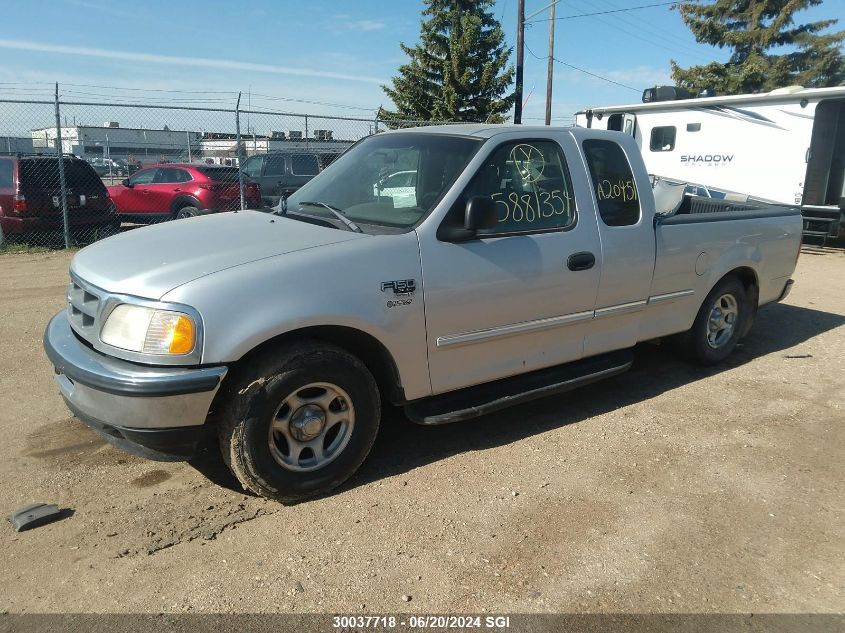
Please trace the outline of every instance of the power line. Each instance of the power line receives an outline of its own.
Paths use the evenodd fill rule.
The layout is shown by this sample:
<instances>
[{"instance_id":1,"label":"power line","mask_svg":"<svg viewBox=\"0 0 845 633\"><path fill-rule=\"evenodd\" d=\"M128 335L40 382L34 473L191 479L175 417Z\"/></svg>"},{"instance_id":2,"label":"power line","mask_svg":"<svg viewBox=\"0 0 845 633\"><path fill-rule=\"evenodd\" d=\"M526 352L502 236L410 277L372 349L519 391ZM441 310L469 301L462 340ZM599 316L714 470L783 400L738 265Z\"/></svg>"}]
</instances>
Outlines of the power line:
<instances>
[{"instance_id":1,"label":"power line","mask_svg":"<svg viewBox=\"0 0 845 633\"><path fill-rule=\"evenodd\" d=\"M583 17L588 17L616 13L625 12L648 8L667 6L677 4L677 0L672 2L665 2L618 9L609 10L558 17L554 18L555 21L565 20ZM550 20L549 18L538 18L525 23L527 25L539 22L546 22Z\"/></svg>"},{"instance_id":2,"label":"power line","mask_svg":"<svg viewBox=\"0 0 845 633\"><path fill-rule=\"evenodd\" d=\"M632 30L600 18L595 19L611 27L617 28L630 35L634 33L650 33L653 38L645 38L635 35L639 39L650 44L680 55L684 55L708 62L712 61L712 57L706 55L702 50L693 48L685 41L667 30L659 30L650 23L634 14L627 16L620 14L612 15L610 19L629 25ZM615 2L611 2L610 6L614 6Z\"/></svg>"},{"instance_id":3,"label":"power line","mask_svg":"<svg viewBox=\"0 0 845 633\"><path fill-rule=\"evenodd\" d=\"M640 94L641 90L602 76L574 65L554 57L551 59L560 64L593 77L619 86L634 91ZM540 57L533 52L527 44L524 45L526 49L534 58L543 61L548 57Z\"/></svg>"}]
</instances>

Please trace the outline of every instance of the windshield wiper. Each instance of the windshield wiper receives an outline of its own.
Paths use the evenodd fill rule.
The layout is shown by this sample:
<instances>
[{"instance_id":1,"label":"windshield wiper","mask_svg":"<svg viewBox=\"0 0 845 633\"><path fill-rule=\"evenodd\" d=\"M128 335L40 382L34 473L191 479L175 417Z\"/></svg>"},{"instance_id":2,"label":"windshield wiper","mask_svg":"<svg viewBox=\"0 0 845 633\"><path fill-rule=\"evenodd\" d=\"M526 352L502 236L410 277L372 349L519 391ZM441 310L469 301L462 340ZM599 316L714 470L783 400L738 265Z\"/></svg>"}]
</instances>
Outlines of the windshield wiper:
<instances>
[{"instance_id":1,"label":"windshield wiper","mask_svg":"<svg viewBox=\"0 0 845 633\"><path fill-rule=\"evenodd\" d=\"M303 201L296 204L302 205L319 206L328 210L350 230L354 232L361 233L363 232L358 225L349 219L337 208L322 202L314 201Z\"/></svg>"}]
</instances>

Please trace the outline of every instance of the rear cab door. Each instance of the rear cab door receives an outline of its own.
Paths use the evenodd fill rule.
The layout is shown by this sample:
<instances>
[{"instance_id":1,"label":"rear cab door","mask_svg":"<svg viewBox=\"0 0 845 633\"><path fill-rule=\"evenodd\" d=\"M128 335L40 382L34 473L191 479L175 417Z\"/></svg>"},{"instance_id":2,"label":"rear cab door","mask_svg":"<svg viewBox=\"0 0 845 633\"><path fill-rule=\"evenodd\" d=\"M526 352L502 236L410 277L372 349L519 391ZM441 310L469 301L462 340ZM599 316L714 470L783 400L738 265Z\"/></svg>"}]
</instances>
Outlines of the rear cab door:
<instances>
[{"instance_id":1,"label":"rear cab door","mask_svg":"<svg viewBox=\"0 0 845 633\"><path fill-rule=\"evenodd\" d=\"M653 199L649 180L634 138L623 133L597 135L588 130L572 129L572 133L579 146L590 183L592 203L597 212L598 230L603 255L602 268L595 309L595 317L586 335L584 352L585 356L631 347L636 344L641 321L647 308L654 272L656 247L655 242Z\"/></svg>"}]
</instances>

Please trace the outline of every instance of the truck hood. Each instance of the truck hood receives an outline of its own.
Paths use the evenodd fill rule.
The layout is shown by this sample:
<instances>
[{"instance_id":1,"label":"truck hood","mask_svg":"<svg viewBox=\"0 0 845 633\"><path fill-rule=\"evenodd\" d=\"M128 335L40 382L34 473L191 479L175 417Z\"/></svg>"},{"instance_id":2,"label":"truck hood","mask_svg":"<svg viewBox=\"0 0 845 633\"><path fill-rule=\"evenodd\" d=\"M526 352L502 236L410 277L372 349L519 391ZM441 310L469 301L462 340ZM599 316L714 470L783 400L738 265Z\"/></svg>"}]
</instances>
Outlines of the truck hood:
<instances>
[{"instance_id":1,"label":"truck hood","mask_svg":"<svg viewBox=\"0 0 845 633\"><path fill-rule=\"evenodd\" d=\"M232 267L301 250L367 237L366 235L329 228L255 211L243 211L235 213L221 213L140 228L98 242L81 250L71 262L71 271L85 281L109 292L158 299L173 289L198 278Z\"/></svg>"}]
</instances>

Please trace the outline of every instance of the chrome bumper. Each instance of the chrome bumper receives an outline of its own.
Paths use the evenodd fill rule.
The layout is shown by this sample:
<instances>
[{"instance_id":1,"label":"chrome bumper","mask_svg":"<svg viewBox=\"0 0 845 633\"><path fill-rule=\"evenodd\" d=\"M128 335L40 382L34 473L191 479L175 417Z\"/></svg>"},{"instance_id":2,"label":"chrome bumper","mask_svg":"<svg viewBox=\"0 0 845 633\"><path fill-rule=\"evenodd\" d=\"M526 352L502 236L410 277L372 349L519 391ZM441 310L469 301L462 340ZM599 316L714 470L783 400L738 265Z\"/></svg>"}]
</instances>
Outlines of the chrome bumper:
<instances>
[{"instance_id":1,"label":"chrome bumper","mask_svg":"<svg viewBox=\"0 0 845 633\"><path fill-rule=\"evenodd\" d=\"M44 348L55 369L55 377L62 395L73 412L85 422L103 432L102 427L112 427L118 431L139 432L146 435L151 431L167 431L203 425L214 397L227 371L227 367L184 368L176 367L148 367L109 357L86 346L73 334L65 310L50 320L44 335Z\"/></svg>"}]
</instances>

